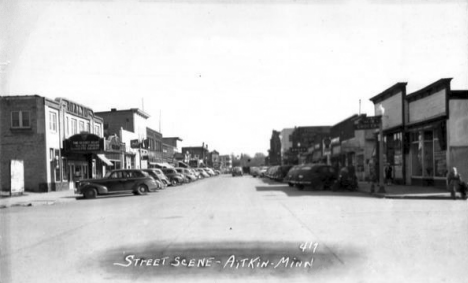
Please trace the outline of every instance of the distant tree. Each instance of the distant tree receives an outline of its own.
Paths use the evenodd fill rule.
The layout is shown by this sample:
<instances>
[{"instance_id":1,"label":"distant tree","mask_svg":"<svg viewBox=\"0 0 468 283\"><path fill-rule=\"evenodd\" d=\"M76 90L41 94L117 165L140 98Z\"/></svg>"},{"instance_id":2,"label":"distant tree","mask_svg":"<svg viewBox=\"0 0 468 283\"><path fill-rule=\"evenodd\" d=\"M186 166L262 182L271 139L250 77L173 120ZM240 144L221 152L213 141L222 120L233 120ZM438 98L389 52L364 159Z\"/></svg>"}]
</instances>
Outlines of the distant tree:
<instances>
[{"instance_id":1,"label":"distant tree","mask_svg":"<svg viewBox=\"0 0 468 283\"><path fill-rule=\"evenodd\" d=\"M266 155L262 153L256 153L252 159L251 157L249 164L248 162L248 166L261 166L265 165L265 159Z\"/></svg>"}]
</instances>

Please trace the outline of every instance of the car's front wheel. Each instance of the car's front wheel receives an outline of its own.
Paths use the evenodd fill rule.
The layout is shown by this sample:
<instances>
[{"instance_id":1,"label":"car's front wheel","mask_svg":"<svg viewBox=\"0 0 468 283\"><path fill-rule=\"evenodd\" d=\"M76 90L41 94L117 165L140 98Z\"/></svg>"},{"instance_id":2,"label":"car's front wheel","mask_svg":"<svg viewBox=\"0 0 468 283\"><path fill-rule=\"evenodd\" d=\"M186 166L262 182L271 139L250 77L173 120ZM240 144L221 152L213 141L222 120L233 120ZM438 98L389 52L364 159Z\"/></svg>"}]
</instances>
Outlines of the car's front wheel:
<instances>
[{"instance_id":1,"label":"car's front wheel","mask_svg":"<svg viewBox=\"0 0 468 283\"><path fill-rule=\"evenodd\" d=\"M92 188L85 190L84 193L84 197L87 199L92 199L96 198L97 194L97 193L96 189Z\"/></svg>"},{"instance_id":2,"label":"car's front wheel","mask_svg":"<svg viewBox=\"0 0 468 283\"><path fill-rule=\"evenodd\" d=\"M148 189L146 185L141 184L141 185L138 186L136 192L138 195L142 195L147 193L148 191Z\"/></svg>"}]
</instances>

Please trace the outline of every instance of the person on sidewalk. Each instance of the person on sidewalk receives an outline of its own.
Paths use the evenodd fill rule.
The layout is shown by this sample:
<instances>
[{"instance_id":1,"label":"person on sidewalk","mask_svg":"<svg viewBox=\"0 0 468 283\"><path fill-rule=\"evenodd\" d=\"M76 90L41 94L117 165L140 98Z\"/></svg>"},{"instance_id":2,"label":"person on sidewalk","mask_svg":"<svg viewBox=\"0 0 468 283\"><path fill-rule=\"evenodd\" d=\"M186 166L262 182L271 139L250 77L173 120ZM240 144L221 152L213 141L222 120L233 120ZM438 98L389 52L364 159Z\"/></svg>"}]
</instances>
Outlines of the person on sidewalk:
<instances>
[{"instance_id":1,"label":"person on sidewalk","mask_svg":"<svg viewBox=\"0 0 468 283\"><path fill-rule=\"evenodd\" d=\"M393 180L393 170L391 165L389 164L391 163L387 163L384 169L385 177L385 184L389 185L392 184Z\"/></svg>"},{"instance_id":2,"label":"person on sidewalk","mask_svg":"<svg viewBox=\"0 0 468 283\"><path fill-rule=\"evenodd\" d=\"M447 188L450 192L451 193L451 197L455 200L457 191L460 190L461 175L458 172L456 167L452 167L452 169L448 172L447 177Z\"/></svg>"}]
</instances>

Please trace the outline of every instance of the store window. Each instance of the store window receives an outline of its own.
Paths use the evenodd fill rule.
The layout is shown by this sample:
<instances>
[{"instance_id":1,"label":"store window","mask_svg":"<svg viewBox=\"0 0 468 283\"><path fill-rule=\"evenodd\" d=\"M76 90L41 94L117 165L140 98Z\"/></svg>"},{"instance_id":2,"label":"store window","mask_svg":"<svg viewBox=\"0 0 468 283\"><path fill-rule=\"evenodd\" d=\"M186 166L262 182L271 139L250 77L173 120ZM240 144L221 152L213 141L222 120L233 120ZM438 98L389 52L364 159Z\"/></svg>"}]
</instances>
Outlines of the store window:
<instances>
[{"instance_id":1,"label":"store window","mask_svg":"<svg viewBox=\"0 0 468 283\"><path fill-rule=\"evenodd\" d=\"M423 155L422 157L423 151L422 152L423 143L423 139L422 135L418 132L414 132L416 133L411 133L411 137L412 143L411 142L412 162L412 175L415 176L422 176L423 168L422 164L423 160Z\"/></svg>"},{"instance_id":2,"label":"store window","mask_svg":"<svg viewBox=\"0 0 468 283\"><path fill-rule=\"evenodd\" d=\"M442 150L440 142L438 138L437 138L435 139L434 140L434 172L436 177L445 177L447 173L446 151L447 150Z\"/></svg>"},{"instance_id":3,"label":"store window","mask_svg":"<svg viewBox=\"0 0 468 283\"><path fill-rule=\"evenodd\" d=\"M440 144L438 137L435 135L433 130L426 130L411 134L411 138L412 142L411 146L412 158L412 164L413 176L428 177L445 177L447 169L446 160L446 150L443 150Z\"/></svg>"}]
</instances>

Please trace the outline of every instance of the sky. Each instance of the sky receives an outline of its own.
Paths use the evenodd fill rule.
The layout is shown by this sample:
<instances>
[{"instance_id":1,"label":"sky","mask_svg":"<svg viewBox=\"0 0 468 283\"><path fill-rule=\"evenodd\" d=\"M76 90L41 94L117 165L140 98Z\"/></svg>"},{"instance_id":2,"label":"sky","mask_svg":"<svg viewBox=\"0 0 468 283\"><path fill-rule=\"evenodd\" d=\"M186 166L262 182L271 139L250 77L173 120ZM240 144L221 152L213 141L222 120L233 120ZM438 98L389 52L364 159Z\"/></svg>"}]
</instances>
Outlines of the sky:
<instances>
[{"instance_id":1,"label":"sky","mask_svg":"<svg viewBox=\"0 0 468 283\"><path fill-rule=\"evenodd\" d=\"M360 1L219 0L170 1L146 0L107 0L103 1L77 0L0 0L0 95L27 95L36 94L50 98L64 97L89 107L96 112L117 109L140 108L149 114L148 127L162 131L163 136L182 138L181 146L200 146L204 143L221 154L268 153L272 131L299 126L331 126L355 114L374 115L374 105L368 100L398 82L407 82L407 93L414 92L441 78L452 78L452 89L468 89L468 0L434 1L392 1L388 0Z\"/></svg>"}]
</instances>

